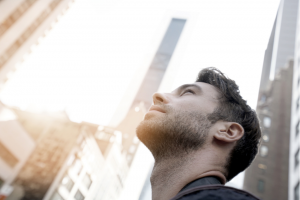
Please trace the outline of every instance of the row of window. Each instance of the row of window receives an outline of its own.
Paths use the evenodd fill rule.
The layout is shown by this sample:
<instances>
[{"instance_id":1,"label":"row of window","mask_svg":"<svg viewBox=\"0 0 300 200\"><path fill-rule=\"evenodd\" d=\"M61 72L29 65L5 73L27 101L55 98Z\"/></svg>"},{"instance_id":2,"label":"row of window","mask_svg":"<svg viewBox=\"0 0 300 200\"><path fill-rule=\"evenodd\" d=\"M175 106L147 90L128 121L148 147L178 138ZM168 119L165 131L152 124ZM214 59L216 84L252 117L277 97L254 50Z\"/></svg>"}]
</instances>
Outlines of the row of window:
<instances>
[{"instance_id":1,"label":"row of window","mask_svg":"<svg viewBox=\"0 0 300 200\"><path fill-rule=\"evenodd\" d=\"M74 181L70 178L68 174L66 174L62 180L61 184L70 192L72 189L74 185ZM82 180L82 184L88 189L89 189L92 183L91 177L87 174L85 174L84 178Z\"/></svg>"},{"instance_id":2,"label":"row of window","mask_svg":"<svg viewBox=\"0 0 300 200\"><path fill-rule=\"evenodd\" d=\"M38 0L25 0L3 21L0 25L0 36L1 36L18 20L33 4Z\"/></svg>"},{"instance_id":3,"label":"row of window","mask_svg":"<svg viewBox=\"0 0 300 200\"><path fill-rule=\"evenodd\" d=\"M61 182L61 186L62 186L70 193L73 188L75 184L75 183L72 179L68 174L67 171L66 173L62 179ZM70 169L70 173L77 176L80 175L81 172L83 168L83 166L80 160L79 159L75 159ZM88 191L92 183L92 180L89 174L86 173L83 178L82 177L81 183ZM74 199L78 200L82 200L85 198L84 196L79 189L78 189L74 197ZM64 200L64 199L57 191L52 195L51 200Z\"/></svg>"},{"instance_id":4,"label":"row of window","mask_svg":"<svg viewBox=\"0 0 300 200\"><path fill-rule=\"evenodd\" d=\"M32 22L32 23L20 36L0 57L0 68L4 66L4 65L18 50L27 40L32 34L40 25L52 12L55 8L62 0L53 0L45 10L37 17L35 21Z\"/></svg>"},{"instance_id":5,"label":"row of window","mask_svg":"<svg viewBox=\"0 0 300 200\"><path fill-rule=\"evenodd\" d=\"M299 152L300 150L299 147L294 156L294 161L295 159L294 164L295 169L296 171L299 167L300 160L299 159ZM300 200L299 193L300 193L299 188L299 181L294 188L294 200ZM295 137L297 138L299 134L300 129L299 125L300 127L300 120L298 120L298 121L295 128ZM300 95L297 100L296 105L297 111L298 111L300 104ZM300 87L300 77L298 77L298 87ZM298 58L298 64L300 63Z\"/></svg>"},{"instance_id":6,"label":"row of window","mask_svg":"<svg viewBox=\"0 0 300 200\"><path fill-rule=\"evenodd\" d=\"M259 193L263 193L265 190L265 181L263 179L259 179L257 183L257 190ZM261 157L266 157L268 154L268 147L265 145L261 145L260 150L259 148L259 153ZM263 119L263 124L264 128L270 128L271 126L271 118L267 116L266 115ZM264 130L264 134L263 134L262 138L264 142L269 142L269 135L267 133L269 132L266 130ZM266 170L267 168L267 166L263 164L258 164L258 168L263 169L261 170Z\"/></svg>"},{"instance_id":7,"label":"row of window","mask_svg":"<svg viewBox=\"0 0 300 200\"><path fill-rule=\"evenodd\" d=\"M264 128L270 128L271 126L271 118L267 116L266 115L263 119L263 124ZM261 145L259 152L262 157L263 157L267 156L268 152L268 147L265 145ZM269 133L265 130L264 129L264 133L262 137L262 138L264 142L269 142L269 135L266 133Z\"/></svg>"},{"instance_id":8,"label":"row of window","mask_svg":"<svg viewBox=\"0 0 300 200\"><path fill-rule=\"evenodd\" d=\"M80 191L81 190L77 190L77 191L74 197L75 200L84 200L85 197L83 195ZM64 200L64 198L56 191L51 198L51 200Z\"/></svg>"},{"instance_id":9,"label":"row of window","mask_svg":"<svg viewBox=\"0 0 300 200\"><path fill-rule=\"evenodd\" d=\"M257 185L257 191L261 193L263 193L265 189L265 184L264 180L260 179L259 178ZM294 200L300 200L299 195L299 181L294 188ZM298 168L299 164L299 148L297 152L295 155L296 155L295 158L295 167ZM266 166L262 164L259 164L258 167L262 169L266 169Z\"/></svg>"}]
</instances>

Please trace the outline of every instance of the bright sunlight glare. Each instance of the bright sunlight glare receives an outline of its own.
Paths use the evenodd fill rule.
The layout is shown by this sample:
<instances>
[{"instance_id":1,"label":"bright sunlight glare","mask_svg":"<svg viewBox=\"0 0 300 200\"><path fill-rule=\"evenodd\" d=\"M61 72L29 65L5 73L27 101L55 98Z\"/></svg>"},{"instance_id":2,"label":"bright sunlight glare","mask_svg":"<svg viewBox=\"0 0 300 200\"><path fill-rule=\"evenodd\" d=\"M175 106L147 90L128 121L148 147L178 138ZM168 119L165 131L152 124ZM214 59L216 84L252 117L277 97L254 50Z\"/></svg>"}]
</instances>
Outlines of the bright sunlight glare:
<instances>
[{"instance_id":1,"label":"bright sunlight glare","mask_svg":"<svg viewBox=\"0 0 300 200\"><path fill-rule=\"evenodd\" d=\"M171 18L178 16L187 18L187 23L168 68L163 82L159 91L168 92L182 84L193 82L198 72L204 67L215 66L237 82L240 87L241 94L249 103L251 107L255 109L264 54L279 4L279 0L203 0L199 1L189 0L158 1L148 0L141 1L135 0L130 0L121 1L77 0L64 16L60 16L58 21L44 38L40 38L38 45L34 45L30 54L26 55L24 63L19 63L17 72L7 83L1 94L1 100L8 105L39 111L45 110L52 111L65 110L73 121L86 121L104 125L108 124L121 104L124 108L130 104L122 105L122 100L128 89L134 91L138 88L140 82L132 82L133 78L144 75L137 73L140 68L147 69ZM238 177L233 184L241 186L241 181ZM134 93L128 98L133 98Z\"/></svg>"}]
</instances>

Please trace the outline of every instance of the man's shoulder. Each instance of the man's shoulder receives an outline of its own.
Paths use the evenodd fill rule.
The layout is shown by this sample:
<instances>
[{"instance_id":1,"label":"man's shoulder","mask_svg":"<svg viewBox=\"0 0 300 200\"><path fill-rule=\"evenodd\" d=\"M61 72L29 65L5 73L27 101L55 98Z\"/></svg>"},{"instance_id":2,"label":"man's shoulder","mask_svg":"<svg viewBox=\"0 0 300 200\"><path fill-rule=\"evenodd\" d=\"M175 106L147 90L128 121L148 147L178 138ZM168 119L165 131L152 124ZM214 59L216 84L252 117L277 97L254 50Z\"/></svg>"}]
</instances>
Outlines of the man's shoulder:
<instances>
[{"instance_id":1,"label":"man's shoulder","mask_svg":"<svg viewBox=\"0 0 300 200\"><path fill-rule=\"evenodd\" d=\"M210 185L206 186L201 186L189 189L185 191L183 191L179 193L173 198L170 200L259 200L258 198L249 193L245 191L234 188L221 185Z\"/></svg>"}]
</instances>

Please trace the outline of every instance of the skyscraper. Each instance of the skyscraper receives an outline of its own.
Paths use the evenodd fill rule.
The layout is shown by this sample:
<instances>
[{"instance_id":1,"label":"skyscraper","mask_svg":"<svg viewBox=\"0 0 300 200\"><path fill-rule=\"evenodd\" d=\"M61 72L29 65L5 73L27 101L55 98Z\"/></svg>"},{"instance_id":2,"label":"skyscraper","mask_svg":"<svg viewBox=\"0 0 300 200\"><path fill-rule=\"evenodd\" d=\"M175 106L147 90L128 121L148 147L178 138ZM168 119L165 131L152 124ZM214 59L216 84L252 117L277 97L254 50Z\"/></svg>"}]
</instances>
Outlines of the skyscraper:
<instances>
[{"instance_id":1,"label":"skyscraper","mask_svg":"<svg viewBox=\"0 0 300 200\"><path fill-rule=\"evenodd\" d=\"M13 182L26 162L29 157L36 147L36 143L34 141L23 128L19 122L15 113L0 102L0 199L4 199L6 197L10 195L13 190L17 190L17 188L13 186Z\"/></svg>"},{"instance_id":2,"label":"skyscraper","mask_svg":"<svg viewBox=\"0 0 300 200\"><path fill-rule=\"evenodd\" d=\"M299 151L300 147L300 138L299 134L300 128L299 130L300 122L299 108L300 100L300 94L299 90L300 86L300 72L299 68L300 64L300 51L299 47L300 41L299 22L300 18L298 13L297 23L297 27L295 45L294 64L293 91L291 111L291 127L290 138L289 169L289 200L300 200L300 191L299 187L300 179L300 155Z\"/></svg>"},{"instance_id":3,"label":"skyscraper","mask_svg":"<svg viewBox=\"0 0 300 200\"><path fill-rule=\"evenodd\" d=\"M65 12L69 7L72 1L68 0L45 0L41 1L35 0L17 0L19 1L2 0L0 3L0 88L9 79L10 74L14 72L16 63L22 61L23 54L29 53L31 46L38 43L39 37L45 36L47 30L52 28L52 23L57 20L57 16Z\"/></svg>"},{"instance_id":4,"label":"skyscraper","mask_svg":"<svg viewBox=\"0 0 300 200\"><path fill-rule=\"evenodd\" d=\"M127 161L124 153L121 152L122 147L121 142L122 138L122 134L111 128L85 122L79 123L70 121L64 112L50 113L33 113L16 109L15 113L26 132L26 136L34 140L35 148L26 148L29 144L25 143L28 139L23 136L24 144L22 147L24 158L17 154L19 160L13 159L16 154L6 155L7 162L11 165L20 165L18 166L12 166L12 171L6 170L5 172L11 176L7 182L13 186L13 190L7 198L9 200L38 200L42 199L47 200L60 200L74 198L78 200L86 199L87 200L97 199L110 200L117 200L123 188L128 171ZM4 153L0 151L0 158L2 159ZM17 148L9 147L15 151ZM31 154L27 155L29 149ZM0 146L2 151L4 147Z\"/></svg>"},{"instance_id":5,"label":"skyscraper","mask_svg":"<svg viewBox=\"0 0 300 200\"><path fill-rule=\"evenodd\" d=\"M298 116L299 98L297 86L299 86L298 82L299 48L299 30L298 26L299 0L282 0L279 7L265 54L261 78L258 102L257 103L257 112L262 124L262 143L259 149L259 153L252 164L246 171L244 183L244 188L249 191L264 199L280 199L299 200L299 161L299 139L297 135L299 123Z\"/></svg>"},{"instance_id":6,"label":"skyscraper","mask_svg":"<svg viewBox=\"0 0 300 200\"><path fill-rule=\"evenodd\" d=\"M277 75L273 81L269 83L268 89L261 91L261 96L258 102L256 111L261 122L262 138L258 154L249 168L247 169L245 174L244 189L248 191L262 199L288 199L289 156L290 130L292 88L293 66L293 61L290 61L285 67L280 69Z\"/></svg>"}]
</instances>

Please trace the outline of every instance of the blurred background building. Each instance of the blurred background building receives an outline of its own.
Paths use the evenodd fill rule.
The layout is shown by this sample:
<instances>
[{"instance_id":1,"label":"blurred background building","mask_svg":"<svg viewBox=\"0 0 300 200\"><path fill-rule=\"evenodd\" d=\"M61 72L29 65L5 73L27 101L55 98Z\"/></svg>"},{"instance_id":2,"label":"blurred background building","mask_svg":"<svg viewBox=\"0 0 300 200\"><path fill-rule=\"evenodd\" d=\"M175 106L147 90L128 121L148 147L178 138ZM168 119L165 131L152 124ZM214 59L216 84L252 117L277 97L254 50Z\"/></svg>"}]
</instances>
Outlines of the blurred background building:
<instances>
[{"instance_id":1,"label":"blurred background building","mask_svg":"<svg viewBox=\"0 0 300 200\"><path fill-rule=\"evenodd\" d=\"M152 102L152 94L158 90L179 39L184 27L186 20L173 18L165 34L133 102L126 116L122 118L117 115L114 121L121 120L115 129L87 123L78 123L70 121L66 112L44 113L35 113L21 110L17 108L8 108L2 104L1 112L3 120L1 151L0 155L5 163L1 164L0 185L0 191L1 199L15 200L19 199L30 200L49 199L53 200L74 199L78 200L89 199L105 199L109 200L118 199L126 183L127 176L139 145L139 141L135 134L136 127L143 118L145 111L149 109ZM32 46L39 43L40 38L44 37L58 19L60 15L64 14L72 2L61 0L47 0L43 1L33 0L0 1L1 16L0 48L0 85L3 86L15 70L17 62L22 62L24 54L31 53ZM132 185L126 187L135 187L135 193L130 195L138 197L144 184L140 184L140 186ZM20 138L18 141L24 144L16 144L15 137ZM143 183L146 178L146 174L140 178ZM11 140L7 139L8 132L11 136ZM144 170L149 172L150 167Z\"/></svg>"},{"instance_id":2,"label":"blurred background building","mask_svg":"<svg viewBox=\"0 0 300 200\"><path fill-rule=\"evenodd\" d=\"M0 157L0 197L3 198L11 193L13 189L11 186L30 156L36 147L36 144L32 138L28 134L24 129L20 123L15 113L1 103L0 106Z\"/></svg>"},{"instance_id":3,"label":"blurred background building","mask_svg":"<svg viewBox=\"0 0 300 200\"><path fill-rule=\"evenodd\" d=\"M280 199L299 200L299 182L300 178L299 171L299 147L300 141L298 136L299 128L299 81L299 35L299 0L282 0L280 3L267 48L265 52L264 60L260 84L259 94L256 111L261 121L262 137L259 153L251 166L246 171L244 182L244 189L249 191L262 199Z\"/></svg>"},{"instance_id":4,"label":"blurred background building","mask_svg":"<svg viewBox=\"0 0 300 200\"><path fill-rule=\"evenodd\" d=\"M0 0L0 97L7 105L0 103L0 199L19 200L33 200L37 199L52 200L89 200L102 199L106 200L151 199L150 175L154 160L135 134L135 129L152 102L152 94L157 91L169 91L186 82L193 82L200 69L212 65L218 67L239 84L242 94L257 111L262 123L263 137L258 156L245 175L244 188L265 200L270 199L284 199L295 200L299 199L299 95L299 46L298 15L299 5L298 0L281 0L276 16L277 4L269 0L228 2L222 1L154 1L42 0ZM58 102L66 96L65 101L71 103L58 112L35 111L43 94L49 102ZM22 81L13 87L14 75L24 67L24 71L31 71L31 76L18 76ZM244 176L240 175L228 185L240 188ZM265 54L261 77L257 69L261 69L261 56L267 43L267 36L269 40ZM32 94L33 98L28 100L23 94ZM96 114L101 113L102 118L91 118ZM32 83L30 90L28 83ZM19 98L21 103L16 103Z\"/></svg>"},{"instance_id":5,"label":"blurred background building","mask_svg":"<svg viewBox=\"0 0 300 200\"><path fill-rule=\"evenodd\" d=\"M8 79L10 75L15 69L16 62L22 62L22 58L25 54L30 52L32 45L39 42L39 38L45 36L46 32L52 28L52 23L69 8L71 1L69 0L45 0L41 1L37 0L15 0L11 1L3 0L0 3L0 70L0 86L4 84Z\"/></svg>"},{"instance_id":6,"label":"blurred background building","mask_svg":"<svg viewBox=\"0 0 300 200\"><path fill-rule=\"evenodd\" d=\"M279 70L274 80L270 82L267 89L261 91L256 111L261 122L262 136L261 144L259 149L259 153L256 157L252 164L246 171L245 176L244 189L251 192L253 194L262 199L288 199L289 171L289 157L290 137L291 107L293 75L293 68L294 64L291 60L285 67Z\"/></svg>"}]
</instances>

